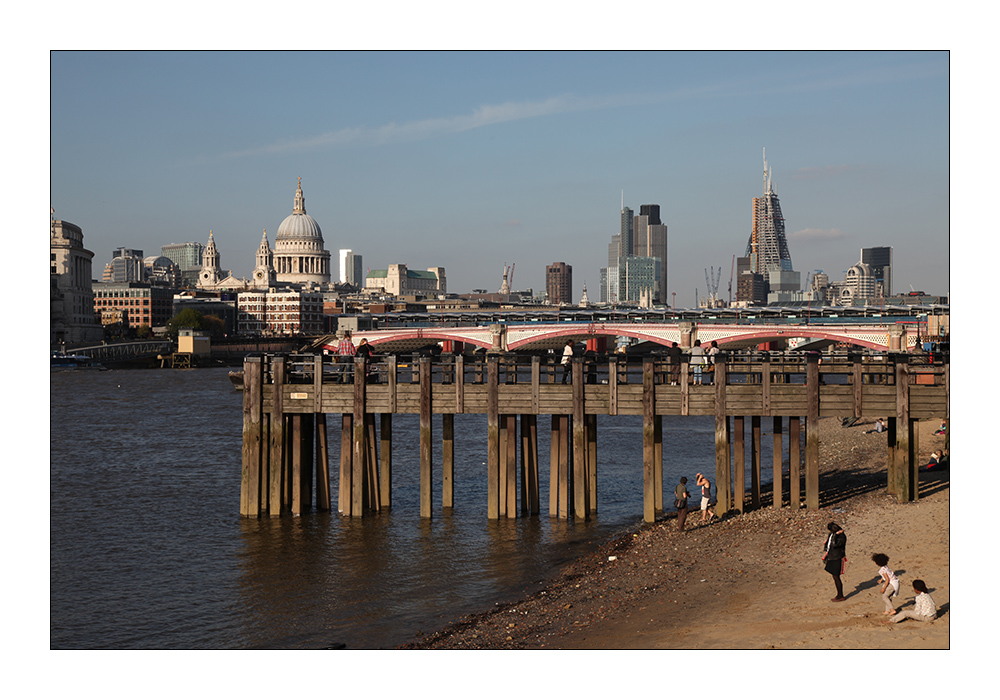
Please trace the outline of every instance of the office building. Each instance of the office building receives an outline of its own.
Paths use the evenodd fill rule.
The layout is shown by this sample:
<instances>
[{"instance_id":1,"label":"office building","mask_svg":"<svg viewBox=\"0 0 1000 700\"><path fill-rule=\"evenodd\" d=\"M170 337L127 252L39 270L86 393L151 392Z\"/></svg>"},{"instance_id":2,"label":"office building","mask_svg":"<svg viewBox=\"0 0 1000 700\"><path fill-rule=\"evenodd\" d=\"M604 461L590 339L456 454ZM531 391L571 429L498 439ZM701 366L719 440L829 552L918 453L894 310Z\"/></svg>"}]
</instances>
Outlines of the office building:
<instances>
[{"instance_id":1,"label":"office building","mask_svg":"<svg viewBox=\"0 0 1000 700\"><path fill-rule=\"evenodd\" d=\"M318 335L324 331L323 301L323 293L288 289L273 289L242 292L238 295L237 306L237 327L239 335L248 336L273 336Z\"/></svg>"},{"instance_id":2,"label":"office building","mask_svg":"<svg viewBox=\"0 0 1000 700\"><path fill-rule=\"evenodd\" d=\"M892 259L893 247L889 247L882 247L862 248L861 253L861 262L868 266L876 284L881 287L876 290L876 294L886 298L892 295Z\"/></svg>"},{"instance_id":3,"label":"office building","mask_svg":"<svg viewBox=\"0 0 1000 700\"><path fill-rule=\"evenodd\" d=\"M362 255L354 254L351 249L339 249L339 277L338 281L342 284L348 284L354 286L360 287L364 286L365 277L363 271Z\"/></svg>"},{"instance_id":4,"label":"office building","mask_svg":"<svg viewBox=\"0 0 1000 700\"><path fill-rule=\"evenodd\" d=\"M652 258L656 261L654 265L654 283L652 287L654 303L666 304L667 226L660 221L660 206L655 204L645 204L640 206L640 214L635 217L633 225L633 239L630 255Z\"/></svg>"},{"instance_id":5,"label":"office building","mask_svg":"<svg viewBox=\"0 0 1000 700\"><path fill-rule=\"evenodd\" d=\"M113 251L111 261L105 265L102 282L134 282L143 281L143 251L141 250L121 247Z\"/></svg>"},{"instance_id":6,"label":"office building","mask_svg":"<svg viewBox=\"0 0 1000 700\"><path fill-rule=\"evenodd\" d=\"M405 264L392 264L387 269L370 271L365 279L365 289L369 291L380 291L388 295L395 296L413 295L418 296L435 296L447 294L447 285L444 267L433 267L425 271L409 270Z\"/></svg>"},{"instance_id":7,"label":"office building","mask_svg":"<svg viewBox=\"0 0 1000 700\"><path fill-rule=\"evenodd\" d=\"M181 275L181 285L185 287L193 287L197 285L198 280L202 265L202 257L205 245L197 242L186 242L178 244L169 244L161 247L161 256L168 258L178 265Z\"/></svg>"},{"instance_id":8,"label":"office building","mask_svg":"<svg viewBox=\"0 0 1000 700\"><path fill-rule=\"evenodd\" d=\"M111 282L94 284L93 311L100 315L107 322L121 322L133 328L145 325L151 328L165 326L172 314L174 290L167 287L154 286L144 282Z\"/></svg>"},{"instance_id":9,"label":"office building","mask_svg":"<svg viewBox=\"0 0 1000 700\"><path fill-rule=\"evenodd\" d=\"M555 305L566 304L572 304L572 267L563 262L555 262L546 267L546 290L548 303Z\"/></svg>"}]
</instances>

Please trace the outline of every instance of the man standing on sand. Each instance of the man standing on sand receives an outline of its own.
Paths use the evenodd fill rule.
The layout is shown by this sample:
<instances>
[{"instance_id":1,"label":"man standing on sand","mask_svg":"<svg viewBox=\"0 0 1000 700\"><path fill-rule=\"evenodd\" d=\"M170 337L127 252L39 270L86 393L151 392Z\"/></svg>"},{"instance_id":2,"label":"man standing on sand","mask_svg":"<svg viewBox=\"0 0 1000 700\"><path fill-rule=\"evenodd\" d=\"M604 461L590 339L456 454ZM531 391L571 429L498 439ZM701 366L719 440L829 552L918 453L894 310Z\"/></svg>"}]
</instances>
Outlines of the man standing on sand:
<instances>
[{"instance_id":1,"label":"man standing on sand","mask_svg":"<svg viewBox=\"0 0 1000 700\"><path fill-rule=\"evenodd\" d=\"M688 500L689 494L686 487L687 479L681 476L679 485L675 489L675 505L678 514L677 517L679 530L684 532L686 518L688 510Z\"/></svg>"},{"instance_id":2,"label":"man standing on sand","mask_svg":"<svg viewBox=\"0 0 1000 700\"><path fill-rule=\"evenodd\" d=\"M840 577L846 572L846 535L841 527L834 522L829 522L827 528L829 533L826 543L823 557L825 570L833 577L837 593L831 602L842 602L846 599L843 594L843 585Z\"/></svg>"},{"instance_id":3,"label":"man standing on sand","mask_svg":"<svg viewBox=\"0 0 1000 700\"><path fill-rule=\"evenodd\" d=\"M710 523L712 518L716 517L713 507L711 505L711 482L701 473L696 474L696 483L701 489L701 524L706 523L706 517Z\"/></svg>"}]
</instances>

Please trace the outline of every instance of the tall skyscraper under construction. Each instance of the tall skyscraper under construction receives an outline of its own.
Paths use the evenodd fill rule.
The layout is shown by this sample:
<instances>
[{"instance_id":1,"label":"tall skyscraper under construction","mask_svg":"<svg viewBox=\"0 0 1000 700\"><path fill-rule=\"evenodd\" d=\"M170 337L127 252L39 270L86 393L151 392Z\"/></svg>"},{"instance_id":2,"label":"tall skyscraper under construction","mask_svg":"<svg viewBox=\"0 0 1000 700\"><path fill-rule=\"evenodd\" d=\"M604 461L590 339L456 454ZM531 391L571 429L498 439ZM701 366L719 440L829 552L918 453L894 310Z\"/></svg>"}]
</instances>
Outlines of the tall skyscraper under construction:
<instances>
[{"instance_id":1,"label":"tall skyscraper under construction","mask_svg":"<svg viewBox=\"0 0 1000 700\"><path fill-rule=\"evenodd\" d=\"M753 210L752 229L745 254L750 260L750 271L768 278L769 273L773 271L793 271L792 264L785 235L785 226L778 197L774 192L771 180L771 173L767 165L765 151L764 160L763 185L763 196L753 198Z\"/></svg>"}]
</instances>

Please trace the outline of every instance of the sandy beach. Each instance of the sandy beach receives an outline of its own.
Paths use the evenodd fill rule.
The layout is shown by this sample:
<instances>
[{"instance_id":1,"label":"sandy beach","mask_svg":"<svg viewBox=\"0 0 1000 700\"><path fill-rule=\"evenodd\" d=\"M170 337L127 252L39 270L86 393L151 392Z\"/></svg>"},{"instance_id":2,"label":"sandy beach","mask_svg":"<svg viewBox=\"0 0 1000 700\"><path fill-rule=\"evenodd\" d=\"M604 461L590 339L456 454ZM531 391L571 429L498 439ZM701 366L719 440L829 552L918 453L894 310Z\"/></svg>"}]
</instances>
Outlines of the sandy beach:
<instances>
[{"instance_id":1,"label":"sandy beach","mask_svg":"<svg viewBox=\"0 0 1000 700\"><path fill-rule=\"evenodd\" d=\"M522 600L498 602L492 610L463 618L403 646L408 649L752 649L950 649L949 471L921 473L920 499L902 504L886 493L886 435L872 432L873 420L844 429L836 418L821 421L820 510L771 508L769 486L760 509L704 524L694 497L685 532L679 532L672 509L661 520L626 533L566 567L557 579ZM912 610L914 594L910 582L918 577L926 582L940 613L935 621L888 624L879 592L877 566L870 560L872 552L886 553L901 582L896 608ZM821 567L827 522L837 521L847 533L847 570L843 578L846 601L835 604L833 580ZM941 421L922 421L919 425L920 463L944 444L943 436L932 435Z\"/></svg>"}]
</instances>

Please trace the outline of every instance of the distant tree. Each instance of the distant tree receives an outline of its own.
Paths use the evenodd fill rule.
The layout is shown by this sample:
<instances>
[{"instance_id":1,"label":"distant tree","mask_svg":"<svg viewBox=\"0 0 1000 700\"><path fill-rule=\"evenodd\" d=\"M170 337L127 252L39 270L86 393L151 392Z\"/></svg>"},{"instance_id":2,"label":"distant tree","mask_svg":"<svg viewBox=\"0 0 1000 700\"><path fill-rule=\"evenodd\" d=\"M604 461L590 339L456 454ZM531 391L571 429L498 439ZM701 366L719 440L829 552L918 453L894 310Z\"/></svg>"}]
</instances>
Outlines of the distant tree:
<instances>
[{"instance_id":1,"label":"distant tree","mask_svg":"<svg viewBox=\"0 0 1000 700\"><path fill-rule=\"evenodd\" d=\"M153 336L152 330L148 324L141 324L136 331L137 337L141 339L147 339Z\"/></svg>"},{"instance_id":2,"label":"distant tree","mask_svg":"<svg viewBox=\"0 0 1000 700\"><path fill-rule=\"evenodd\" d=\"M186 308L169 320L166 325L168 336L174 339L177 338L179 329L184 328L190 328L194 330L205 330L205 318L199 311L190 308Z\"/></svg>"},{"instance_id":3,"label":"distant tree","mask_svg":"<svg viewBox=\"0 0 1000 700\"><path fill-rule=\"evenodd\" d=\"M222 339L225 335L225 321L218 316L209 314L203 317L203 326L202 330L209 332L210 336L213 340Z\"/></svg>"}]
</instances>

